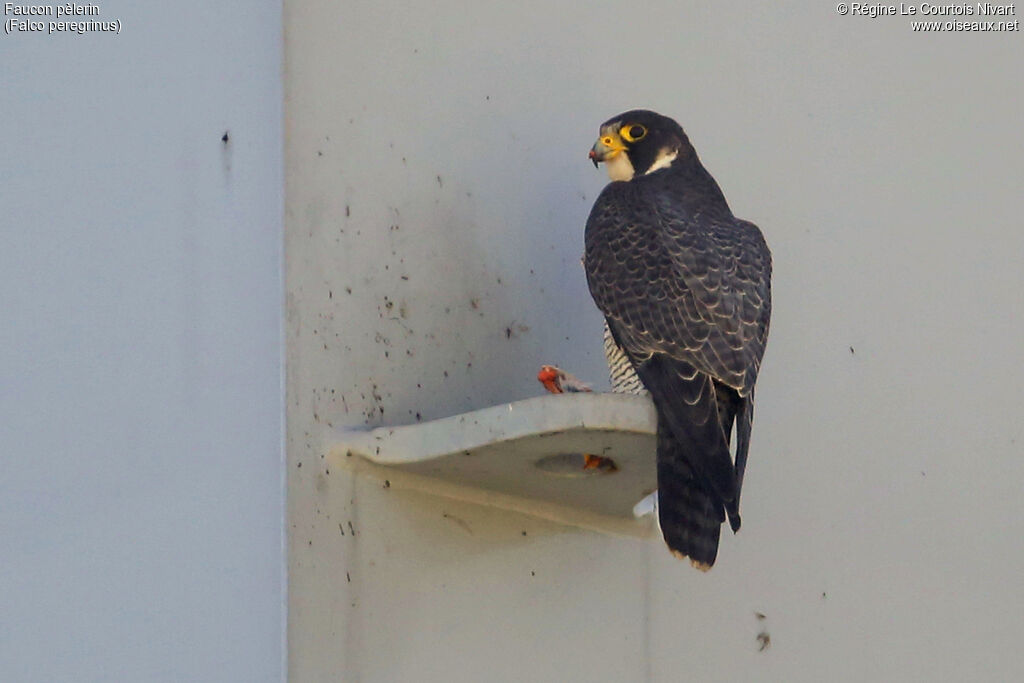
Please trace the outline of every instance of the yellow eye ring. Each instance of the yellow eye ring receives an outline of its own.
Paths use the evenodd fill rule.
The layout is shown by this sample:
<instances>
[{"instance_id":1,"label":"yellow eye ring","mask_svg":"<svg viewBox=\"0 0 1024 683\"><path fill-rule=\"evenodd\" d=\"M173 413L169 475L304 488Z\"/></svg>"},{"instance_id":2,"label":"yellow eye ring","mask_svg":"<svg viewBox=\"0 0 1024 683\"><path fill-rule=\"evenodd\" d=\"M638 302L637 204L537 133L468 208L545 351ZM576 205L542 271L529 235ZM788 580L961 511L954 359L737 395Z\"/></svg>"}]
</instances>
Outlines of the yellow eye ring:
<instances>
[{"instance_id":1,"label":"yellow eye ring","mask_svg":"<svg viewBox=\"0 0 1024 683\"><path fill-rule=\"evenodd\" d=\"M623 126L620 132L621 137L628 142L635 142L644 138L647 134L647 130L644 126L637 124L633 124L631 125Z\"/></svg>"}]
</instances>

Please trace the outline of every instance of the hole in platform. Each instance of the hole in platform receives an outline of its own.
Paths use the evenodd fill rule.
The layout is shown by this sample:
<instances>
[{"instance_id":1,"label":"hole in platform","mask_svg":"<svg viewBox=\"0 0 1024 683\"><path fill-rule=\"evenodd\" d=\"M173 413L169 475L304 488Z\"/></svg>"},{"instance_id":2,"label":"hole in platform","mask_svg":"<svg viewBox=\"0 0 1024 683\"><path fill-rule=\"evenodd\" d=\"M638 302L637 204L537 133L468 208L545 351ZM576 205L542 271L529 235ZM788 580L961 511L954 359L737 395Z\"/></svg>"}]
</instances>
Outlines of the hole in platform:
<instances>
[{"instance_id":1,"label":"hole in platform","mask_svg":"<svg viewBox=\"0 0 1024 683\"><path fill-rule=\"evenodd\" d=\"M535 466L546 474L565 477L588 477L598 475L615 473L618 468L611 458L601 457L590 466L586 468L587 460L584 454L568 453L547 456L536 461Z\"/></svg>"}]
</instances>

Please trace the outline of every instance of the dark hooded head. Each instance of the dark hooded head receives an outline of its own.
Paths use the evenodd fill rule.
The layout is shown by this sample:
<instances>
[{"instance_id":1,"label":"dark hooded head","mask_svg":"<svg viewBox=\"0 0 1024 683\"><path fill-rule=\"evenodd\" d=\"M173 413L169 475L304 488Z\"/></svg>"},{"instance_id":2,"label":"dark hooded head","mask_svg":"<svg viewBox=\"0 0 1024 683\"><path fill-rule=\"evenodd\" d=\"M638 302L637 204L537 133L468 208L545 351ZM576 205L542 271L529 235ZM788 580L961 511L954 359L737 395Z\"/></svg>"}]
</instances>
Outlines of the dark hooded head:
<instances>
[{"instance_id":1,"label":"dark hooded head","mask_svg":"<svg viewBox=\"0 0 1024 683\"><path fill-rule=\"evenodd\" d=\"M672 119L648 110L632 110L611 118L600 126L600 134L589 155L595 164L605 163L610 179L624 181L671 167L674 163L695 157L694 151L683 129Z\"/></svg>"}]
</instances>

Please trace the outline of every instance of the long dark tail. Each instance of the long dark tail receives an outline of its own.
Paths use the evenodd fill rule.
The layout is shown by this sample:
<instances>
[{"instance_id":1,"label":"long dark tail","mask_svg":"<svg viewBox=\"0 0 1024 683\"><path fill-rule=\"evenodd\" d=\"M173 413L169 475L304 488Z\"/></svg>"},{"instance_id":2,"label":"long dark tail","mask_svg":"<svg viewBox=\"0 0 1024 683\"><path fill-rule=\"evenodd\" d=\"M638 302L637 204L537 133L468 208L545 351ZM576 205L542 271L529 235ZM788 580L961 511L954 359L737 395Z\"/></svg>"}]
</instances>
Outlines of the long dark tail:
<instances>
[{"instance_id":1,"label":"long dark tail","mask_svg":"<svg viewBox=\"0 0 1024 683\"><path fill-rule=\"evenodd\" d=\"M735 512L735 472L721 423L720 410L732 411L731 403L720 408L713 380L686 363L657 353L635 365L641 379L652 395L658 414L657 450L658 499L659 519L665 541L675 554L689 557L696 568L707 571L716 559L721 525L726 520L726 511ZM736 513L734 525L738 526L739 519Z\"/></svg>"},{"instance_id":2,"label":"long dark tail","mask_svg":"<svg viewBox=\"0 0 1024 683\"><path fill-rule=\"evenodd\" d=\"M738 494L749 436L749 423L742 399L737 392L699 371L691 364L661 353L633 354L619 341L614 323L609 320L609 328L615 340L626 353L641 381L651 394L658 416L657 441L657 467L659 520L665 541L674 554L690 557L695 567L707 571L716 559L721 527L727 513L733 532L739 529ZM729 451L729 441L734 422L737 426L738 440L743 459L735 464Z\"/></svg>"},{"instance_id":3,"label":"long dark tail","mask_svg":"<svg viewBox=\"0 0 1024 683\"><path fill-rule=\"evenodd\" d=\"M693 565L703 571L709 570L714 563L717 555L721 525L725 520L723 506L718 496L707 489L696 475L686 457L685 450L659 413L657 445L658 511L660 527L665 541L674 555L689 557Z\"/></svg>"}]
</instances>

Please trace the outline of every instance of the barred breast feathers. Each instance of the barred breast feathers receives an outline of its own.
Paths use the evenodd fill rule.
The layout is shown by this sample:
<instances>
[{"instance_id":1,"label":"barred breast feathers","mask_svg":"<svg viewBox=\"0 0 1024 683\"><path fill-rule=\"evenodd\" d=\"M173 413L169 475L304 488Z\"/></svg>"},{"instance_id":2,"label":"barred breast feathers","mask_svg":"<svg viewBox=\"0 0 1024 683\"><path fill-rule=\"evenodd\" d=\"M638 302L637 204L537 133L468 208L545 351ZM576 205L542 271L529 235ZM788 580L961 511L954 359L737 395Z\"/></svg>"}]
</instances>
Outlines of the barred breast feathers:
<instances>
[{"instance_id":1,"label":"barred breast feathers","mask_svg":"<svg viewBox=\"0 0 1024 683\"><path fill-rule=\"evenodd\" d=\"M616 393L626 393L640 395L648 395L647 391L642 384L627 356L615 341L606 322L604 326L603 342L604 352L608 365L612 391Z\"/></svg>"}]
</instances>

